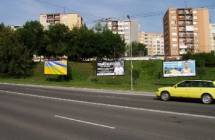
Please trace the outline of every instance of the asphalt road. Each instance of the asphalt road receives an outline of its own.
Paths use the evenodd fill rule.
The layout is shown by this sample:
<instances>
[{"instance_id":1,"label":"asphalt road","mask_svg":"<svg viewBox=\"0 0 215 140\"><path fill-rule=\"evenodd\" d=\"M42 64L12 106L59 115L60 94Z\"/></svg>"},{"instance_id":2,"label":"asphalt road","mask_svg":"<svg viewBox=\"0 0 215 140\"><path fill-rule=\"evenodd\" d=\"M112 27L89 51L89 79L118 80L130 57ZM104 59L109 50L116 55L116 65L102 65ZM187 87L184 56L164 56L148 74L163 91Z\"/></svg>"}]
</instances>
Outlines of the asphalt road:
<instances>
[{"instance_id":1,"label":"asphalt road","mask_svg":"<svg viewBox=\"0 0 215 140\"><path fill-rule=\"evenodd\" d=\"M176 100L168 102L163 102L155 99L154 96L132 95L127 95L104 93L82 90L52 89L48 88L11 85L0 84L0 140L215 140L215 104L209 105L202 105L199 101L187 100Z\"/></svg>"}]
</instances>

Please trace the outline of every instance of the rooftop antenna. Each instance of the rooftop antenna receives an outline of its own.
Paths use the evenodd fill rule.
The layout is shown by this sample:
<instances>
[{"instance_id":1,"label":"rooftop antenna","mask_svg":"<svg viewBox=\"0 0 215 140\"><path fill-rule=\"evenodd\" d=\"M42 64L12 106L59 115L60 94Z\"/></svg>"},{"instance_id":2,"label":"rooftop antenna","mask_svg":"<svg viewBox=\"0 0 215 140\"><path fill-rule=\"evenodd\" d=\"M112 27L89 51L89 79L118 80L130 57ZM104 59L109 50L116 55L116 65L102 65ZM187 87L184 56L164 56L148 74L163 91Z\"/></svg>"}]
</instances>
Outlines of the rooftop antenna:
<instances>
[{"instance_id":1,"label":"rooftop antenna","mask_svg":"<svg viewBox=\"0 0 215 140\"><path fill-rule=\"evenodd\" d=\"M187 0L184 0L185 9L186 8L188 8L188 4Z\"/></svg>"},{"instance_id":2,"label":"rooftop antenna","mask_svg":"<svg viewBox=\"0 0 215 140\"><path fill-rule=\"evenodd\" d=\"M66 7L64 5L63 10L64 15L66 12Z\"/></svg>"}]
</instances>

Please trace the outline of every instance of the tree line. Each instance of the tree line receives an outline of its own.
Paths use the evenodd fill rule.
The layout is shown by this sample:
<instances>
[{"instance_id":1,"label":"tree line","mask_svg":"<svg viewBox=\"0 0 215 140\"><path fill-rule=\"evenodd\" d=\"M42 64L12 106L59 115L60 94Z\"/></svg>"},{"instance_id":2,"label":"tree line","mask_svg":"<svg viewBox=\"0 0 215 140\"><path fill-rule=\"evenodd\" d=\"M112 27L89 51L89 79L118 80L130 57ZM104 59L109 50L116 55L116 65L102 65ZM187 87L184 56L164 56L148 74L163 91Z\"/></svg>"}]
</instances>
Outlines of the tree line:
<instances>
[{"instance_id":1,"label":"tree line","mask_svg":"<svg viewBox=\"0 0 215 140\"><path fill-rule=\"evenodd\" d=\"M26 22L22 28L14 30L4 24L0 24L0 73L12 75L17 76L27 76L32 73L33 63L33 55L42 56L46 58L53 58L55 59L62 56L67 56L69 60L74 61L82 61L91 58L101 59L104 58L117 58L123 56L125 51L125 42L121 39L119 35L114 34L110 31L105 29L101 32L99 32L89 29L85 26L71 30L66 26L62 24L51 25L48 30L44 30L43 26L37 21L29 21L31 22Z\"/></svg>"},{"instance_id":2,"label":"tree line","mask_svg":"<svg viewBox=\"0 0 215 140\"><path fill-rule=\"evenodd\" d=\"M118 34L114 34L106 28L101 26L97 26L93 29L89 29L85 26L71 30L66 26L62 24L58 24L52 25L45 31L43 27L38 21L29 21L24 24L23 27L16 30L12 29L4 24L0 24L0 74L5 74L13 76L27 76L32 74L32 70L34 65L33 59L33 55L42 56L48 59L55 59L63 56L67 56L69 61L84 61L91 58L100 59L106 58L109 59L115 59L124 56L125 52L127 48L124 40ZM134 49L133 55L138 54L135 50L139 51L142 49L145 53L145 46L141 46L140 44L136 43L136 45L133 45Z\"/></svg>"}]
</instances>

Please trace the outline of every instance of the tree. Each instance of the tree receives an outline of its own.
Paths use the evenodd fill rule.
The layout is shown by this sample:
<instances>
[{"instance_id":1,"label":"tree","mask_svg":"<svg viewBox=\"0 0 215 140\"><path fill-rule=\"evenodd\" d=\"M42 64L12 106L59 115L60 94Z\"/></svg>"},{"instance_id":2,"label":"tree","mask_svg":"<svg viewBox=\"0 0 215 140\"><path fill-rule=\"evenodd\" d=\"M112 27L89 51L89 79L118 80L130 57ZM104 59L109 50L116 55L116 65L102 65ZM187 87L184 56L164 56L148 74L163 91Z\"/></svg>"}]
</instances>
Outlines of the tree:
<instances>
[{"instance_id":1,"label":"tree","mask_svg":"<svg viewBox=\"0 0 215 140\"><path fill-rule=\"evenodd\" d=\"M21 77L23 76L27 76L31 74L33 65L32 58L32 57L30 54L28 49L24 45L19 42L17 32L16 32L12 30L8 27L3 26L5 25L0 25L0 65L1 65L0 69L0 73L7 74L11 76Z\"/></svg>"},{"instance_id":2,"label":"tree","mask_svg":"<svg viewBox=\"0 0 215 140\"><path fill-rule=\"evenodd\" d=\"M69 34L69 44L66 51L69 58L69 59L74 60L82 61L83 60L94 57L95 55L95 41L96 43L95 34L93 30L86 29L88 28L84 26L80 28L74 28Z\"/></svg>"},{"instance_id":3,"label":"tree","mask_svg":"<svg viewBox=\"0 0 215 140\"><path fill-rule=\"evenodd\" d=\"M146 56L147 54L147 49L145 45L141 43L137 42L132 42L132 52L132 56L137 57L142 56ZM128 51L130 56L130 48L131 46L128 46Z\"/></svg>"},{"instance_id":4,"label":"tree","mask_svg":"<svg viewBox=\"0 0 215 140\"><path fill-rule=\"evenodd\" d=\"M18 29L17 32L18 38L21 44L22 43L28 49L30 54L33 55L33 54L40 55L44 55L45 51L45 47L44 34L43 26L37 21L29 21L31 22L26 22L23 27L23 28Z\"/></svg>"},{"instance_id":5,"label":"tree","mask_svg":"<svg viewBox=\"0 0 215 140\"><path fill-rule=\"evenodd\" d=\"M95 32L92 30L87 29L86 27L81 27L83 28L76 28L71 31L69 35L69 44L66 52L67 52L70 59L75 60L83 60L91 58L96 58L100 59L107 58L111 58L111 59L120 57L125 54L124 53L125 49L125 44L123 40L121 39L119 35L115 34L108 30L105 30L101 32Z\"/></svg>"},{"instance_id":6,"label":"tree","mask_svg":"<svg viewBox=\"0 0 215 140\"><path fill-rule=\"evenodd\" d=\"M57 57L62 56L66 54L66 49L68 46L68 40L69 28L66 26L62 24L55 24L50 26L46 33L45 39L47 43L46 49L47 53L46 56L51 56L56 58Z\"/></svg>"},{"instance_id":7,"label":"tree","mask_svg":"<svg viewBox=\"0 0 215 140\"><path fill-rule=\"evenodd\" d=\"M98 42L97 57L100 59L104 58L108 58L115 59L123 56L125 51L125 44L124 40L121 39L120 35L116 34L114 34L109 30L105 30L101 33L98 33Z\"/></svg>"}]
</instances>

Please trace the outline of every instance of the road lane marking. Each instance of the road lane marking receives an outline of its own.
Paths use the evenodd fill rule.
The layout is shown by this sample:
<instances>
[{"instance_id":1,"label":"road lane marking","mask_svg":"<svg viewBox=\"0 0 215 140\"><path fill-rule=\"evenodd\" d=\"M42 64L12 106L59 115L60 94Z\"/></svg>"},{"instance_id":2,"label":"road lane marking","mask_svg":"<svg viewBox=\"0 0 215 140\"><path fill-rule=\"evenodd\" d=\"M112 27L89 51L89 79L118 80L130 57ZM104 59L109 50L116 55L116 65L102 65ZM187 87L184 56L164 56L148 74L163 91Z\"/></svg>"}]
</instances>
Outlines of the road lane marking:
<instances>
[{"instance_id":1,"label":"road lane marking","mask_svg":"<svg viewBox=\"0 0 215 140\"><path fill-rule=\"evenodd\" d=\"M157 113L173 115L183 116L190 117L200 118L207 119L215 119L215 116L201 115L196 114L184 113L169 111L158 110L145 108L132 107L117 105L113 105L109 104L99 103L84 101L76 100L61 98L47 96L37 95L25 93L16 92L3 90L0 90L0 92L5 92L9 94L14 94L18 95L34 97L44 99L55 100L60 101L71 102L83 104L87 104L101 106L116 108L122 109L126 109L140 111L144 111L148 112Z\"/></svg>"},{"instance_id":2,"label":"road lane marking","mask_svg":"<svg viewBox=\"0 0 215 140\"><path fill-rule=\"evenodd\" d=\"M60 118L61 119L73 121L85 124L92 125L96 126L101 127L112 129L115 129L115 127L105 125L91 122L80 120L67 117L58 115L54 115L55 118Z\"/></svg>"}]
</instances>

